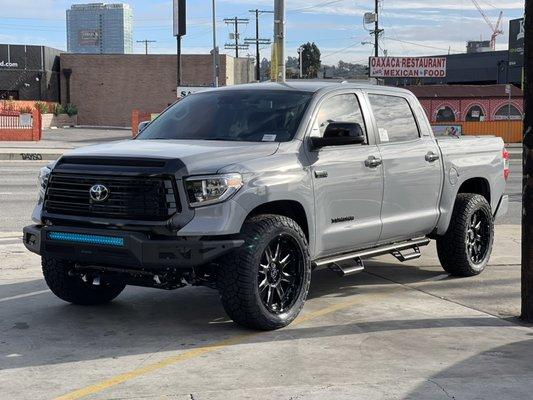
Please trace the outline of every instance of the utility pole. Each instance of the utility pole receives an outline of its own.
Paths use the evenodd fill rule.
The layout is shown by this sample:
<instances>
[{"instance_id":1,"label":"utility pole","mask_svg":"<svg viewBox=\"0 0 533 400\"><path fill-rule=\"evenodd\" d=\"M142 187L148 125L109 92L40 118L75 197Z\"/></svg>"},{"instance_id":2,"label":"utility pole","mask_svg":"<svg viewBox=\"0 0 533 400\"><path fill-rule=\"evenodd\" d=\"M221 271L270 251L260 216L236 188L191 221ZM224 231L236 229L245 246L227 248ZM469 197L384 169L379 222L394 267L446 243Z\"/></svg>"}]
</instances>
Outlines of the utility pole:
<instances>
[{"instance_id":1,"label":"utility pole","mask_svg":"<svg viewBox=\"0 0 533 400\"><path fill-rule=\"evenodd\" d=\"M219 82L219 63L218 52L219 52L217 44L217 38L216 15L216 0L212 0L212 14L213 36L213 51L212 49L213 55L213 86L218 88Z\"/></svg>"},{"instance_id":2,"label":"utility pole","mask_svg":"<svg viewBox=\"0 0 533 400\"><path fill-rule=\"evenodd\" d=\"M256 10L248 10L252 13L255 13L256 25L256 32L255 39L247 38L245 40L245 44L255 44L256 48L256 80L259 81L261 80L260 71L260 61L261 63L260 54L260 45L270 45L272 40L268 39L260 38L259 29L259 18L260 14L267 13L273 13L273 11L254 9Z\"/></svg>"},{"instance_id":3,"label":"utility pole","mask_svg":"<svg viewBox=\"0 0 533 400\"><path fill-rule=\"evenodd\" d=\"M285 82L286 78L285 49L285 0L275 0L274 13L274 41L272 62L271 71L272 69L271 78L273 82Z\"/></svg>"},{"instance_id":4,"label":"utility pole","mask_svg":"<svg viewBox=\"0 0 533 400\"><path fill-rule=\"evenodd\" d=\"M522 205L523 209L522 216L522 270L521 268L522 309L521 318L527 322L533 322L533 182L531 177L533 176L533 2L530 0L526 0L525 5L525 14L524 29L525 33L524 44L524 60L525 80L524 95L525 107L523 150L523 190Z\"/></svg>"},{"instance_id":5,"label":"utility pole","mask_svg":"<svg viewBox=\"0 0 533 400\"><path fill-rule=\"evenodd\" d=\"M232 18L224 19L224 22L228 25L233 25L234 27L233 39L235 40L235 44L228 44L230 43L225 44L225 49L235 49L235 57L239 59L239 49L247 50L249 46L246 44L242 44L239 42L240 38L239 27L240 24L248 24L249 19L245 19L236 17ZM231 35L230 38L231 40Z\"/></svg>"},{"instance_id":6,"label":"utility pole","mask_svg":"<svg viewBox=\"0 0 533 400\"><path fill-rule=\"evenodd\" d=\"M146 39L144 40L138 40L137 43L144 43L145 45L145 54L148 55L148 45L149 43L153 43L157 42L154 40L150 40Z\"/></svg>"},{"instance_id":7,"label":"utility pole","mask_svg":"<svg viewBox=\"0 0 533 400\"><path fill-rule=\"evenodd\" d=\"M379 0L375 0L375 26L374 31L373 33L375 37L374 48L374 56L377 57L379 56L379 35L383 31L379 29Z\"/></svg>"}]
</instances>

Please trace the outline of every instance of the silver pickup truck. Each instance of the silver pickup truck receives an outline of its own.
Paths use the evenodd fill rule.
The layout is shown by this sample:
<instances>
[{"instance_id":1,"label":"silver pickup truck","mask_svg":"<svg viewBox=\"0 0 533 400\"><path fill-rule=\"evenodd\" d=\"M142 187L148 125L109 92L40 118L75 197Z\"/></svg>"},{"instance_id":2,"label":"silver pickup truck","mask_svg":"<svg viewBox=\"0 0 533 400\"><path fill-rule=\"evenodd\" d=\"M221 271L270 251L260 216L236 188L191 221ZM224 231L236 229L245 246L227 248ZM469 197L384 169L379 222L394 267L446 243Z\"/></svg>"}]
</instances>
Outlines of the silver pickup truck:
<instances>
[{"instance_id":1,"label":"silver pickup truck","mask_svg":"<svg viewBox=\"0 0 533 400\"><path fill-rule=\"evenodd\" d=\"M28 249L42 256L43 275L52 292L67 302L86 305L106 303L118 296L127 284L173 290L188 284L217 287L224 309L235 322L252 328L268 330L286 326L297 317L307 297L313 267L326 266L344 276L364 269L363 259L388 253L403 262L420 256L420 248L435 240L443 269L455 276L476 276L487 266L493 243L495 217L507 211L508 199L504 192L508 171L508 156L501 139L492 137L435 138L422 106L409 91L394 88L333 83L310 82L282 84L255 84L209 90L191 95L168 108L133 140L76 149L40 171L40 198L33 214L34 225L24 228L24 243Z\"/></svg>"}]
</instances>

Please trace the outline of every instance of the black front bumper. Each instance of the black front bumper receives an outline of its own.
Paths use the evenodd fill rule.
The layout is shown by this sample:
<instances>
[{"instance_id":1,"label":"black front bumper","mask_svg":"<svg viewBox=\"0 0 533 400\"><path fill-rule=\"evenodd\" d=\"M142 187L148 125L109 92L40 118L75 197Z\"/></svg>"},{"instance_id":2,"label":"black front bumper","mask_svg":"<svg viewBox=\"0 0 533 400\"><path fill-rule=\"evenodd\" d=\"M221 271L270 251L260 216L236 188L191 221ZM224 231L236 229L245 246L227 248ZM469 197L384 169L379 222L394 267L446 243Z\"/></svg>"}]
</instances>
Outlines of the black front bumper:
<instances>
[{"instance_id":1,"label":"black front bumper","mask_svg":"<svg viewBox=\"0 0 533 400\"><path fill-rule=\"evenodd\" d=\"M235 248L239 247L245 242L241 240L208 240L197 238L174 238L166 240L152 240L144 233L104 229L91 229L55 226L46 226L32 225L24 228L23 242L27 249L43 256L67 260L82 265L106 266L121 267L133 269L152 270L190 268L204 265L212 261Z\"/></svg>"}]
</instances>

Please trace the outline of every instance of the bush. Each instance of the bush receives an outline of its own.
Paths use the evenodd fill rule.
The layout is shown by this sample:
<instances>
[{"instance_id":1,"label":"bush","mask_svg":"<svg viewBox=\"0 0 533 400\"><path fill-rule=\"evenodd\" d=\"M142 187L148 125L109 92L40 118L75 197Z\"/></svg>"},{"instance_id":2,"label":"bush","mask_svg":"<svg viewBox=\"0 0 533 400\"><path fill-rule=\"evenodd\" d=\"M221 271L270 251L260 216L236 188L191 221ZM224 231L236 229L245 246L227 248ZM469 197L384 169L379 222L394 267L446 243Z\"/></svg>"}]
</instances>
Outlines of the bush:
<instances>
[{"instance_id":1,"label":"bush","mask_svg":"<svg viewBox=\"0 0 533 400\"><path fill-rule=\"evenodd\" d=\"M64 107L60 104L56 103L53 108L53 113L56 117L57 116L61 114L65 114L65 110Z\"/></svg>"},{"instance_id":2,"label":"bush","mask_svg":"<svg viewBox=\"0 0 533 400\"><path fill-rule=\"evenodd\" d=\"M34 106L35 106L36 110L37 108L41 113L42 114L47 113L49 112L49 108L47 104L43 102L36 102Z\"/></svg>"},{"instance_id":3,"label":"bush","mask_svg":"<svg viewBox=\"0 0 533 400\"><path fill-rule=\"evenodd\" d=\"M7 101L2 101L2 105L0 108L7 111L15 111L15 107L14 102L10 100L5 100Z\"/></svg>"},{"instance_id":4,"label":"bush","mask_svg":"<svg viewBox=\"0 0 533 400\"><path fill-rule=\"evenodd\" d=\"M32 107L26 106L19 108L19 112L22 114L31 114L33 111Z\"/></svg>"},{"instance_id":5,"label":"bush","mask_svg":"<svg viewBox=\"0 0 533 400\"><path fill-rule=\"evenodd\" d=\"M78 114L78 110L76 106L73 104L69 103L64 109L64 110L69 117L70 117L74 116Z\"/></svg>"}]
</instances>

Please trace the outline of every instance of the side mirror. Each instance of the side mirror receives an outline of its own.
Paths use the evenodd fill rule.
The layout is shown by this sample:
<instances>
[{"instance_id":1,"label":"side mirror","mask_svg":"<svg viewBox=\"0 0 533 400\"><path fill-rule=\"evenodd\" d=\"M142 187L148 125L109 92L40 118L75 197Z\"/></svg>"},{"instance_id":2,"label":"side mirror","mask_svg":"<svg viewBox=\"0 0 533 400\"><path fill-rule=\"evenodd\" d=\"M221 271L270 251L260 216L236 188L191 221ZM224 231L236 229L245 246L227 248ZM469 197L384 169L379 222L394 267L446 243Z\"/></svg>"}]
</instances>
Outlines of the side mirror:
<instances>
[{"instance_id":1,"label":"side mirror","mask_svg":"<svg viewBox=\"0 0 533 400\"><path fill-rule=\"evenodd\" d=\"M332 122L327 127L323 137L311 137L311 143L313 148L316 149L329 146L336 146L360 144L365 143L366 137L359 123L344 123Z\"/></svg>"},{"instance_id":2,"label":"side mirror","mask_svg":"<svg viewBox=\"0 0 533 400\"><path fill-rule=\"evenodd\" d=\"M138 133L140 133L152 122L150 121L141 121L143 122L139 123L138 128Z\"/></svg>"}]
</instances>

